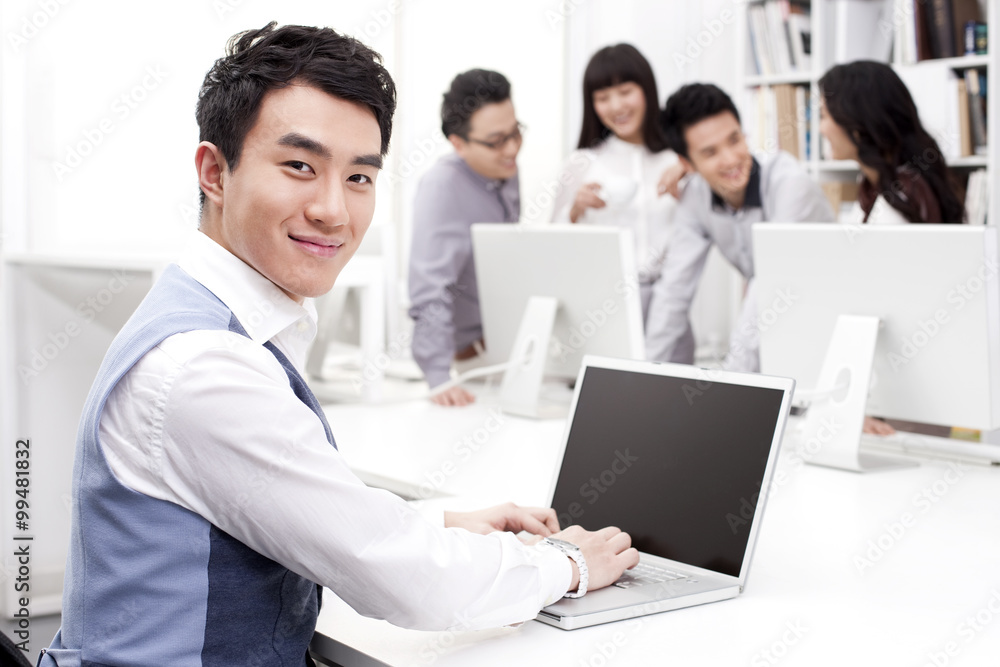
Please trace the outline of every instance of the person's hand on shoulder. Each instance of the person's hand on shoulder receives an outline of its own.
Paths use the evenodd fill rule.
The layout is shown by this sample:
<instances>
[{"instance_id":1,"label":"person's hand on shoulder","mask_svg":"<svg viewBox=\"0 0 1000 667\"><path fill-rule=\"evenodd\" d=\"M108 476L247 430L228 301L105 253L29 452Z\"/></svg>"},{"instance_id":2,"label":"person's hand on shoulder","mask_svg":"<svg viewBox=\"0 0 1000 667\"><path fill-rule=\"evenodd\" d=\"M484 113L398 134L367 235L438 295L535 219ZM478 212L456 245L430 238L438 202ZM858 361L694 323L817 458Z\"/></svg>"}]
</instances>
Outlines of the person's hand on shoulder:
<instances>
[{"instance_id":1,"label":"person's hand on shoulder","mask_svg":"<svg viewBox=\"0 0 1000 667\"><path fill-rule=\"evenodd\" d=\"M668 194L679 200L683 191L682 184L683 180L688 172L682 163L678 162L672 166L667 168L662 174L657 187L657 193L661 196Z\"/></svg>"},{"instance_id":2,"label":"person's hand on shoulder","mask_svg":"<svg viewBox=\"0 0 1000 667\"><path fill-rule=\"evenodd\" d=\"M579 548L584 558L589 574L588 591L596 590L610 585L620 578L624 571L635 567L639 561L639 552L631 546L631 536L615 527L606 527L596 531L588 531L579 526L575 525L551 536L554 539L559 539L575 545ZM569 591L575 591L579 584L579 570L573 562L573 573Z\"/></svg>"},{"instance_id":3,"label":"person's hand on shoulder","mask_svg":"<svg viewBox=\"0 0 1000 667\"><path fill-rule=\"evenodd\" d=\"M524 531L541 536L548 536L560 530L555 511L550 508L520 507L511 502L474 512L444 512L445 527L460 527L474 533L485 534L499 531L516 532Z\"/></svg>"},{"instance_id":4,"label":"person's hand on shoulder","mask_svg":"<svg viewBox=\"0 0 1000 667\"><path fill-rule=\"evenodd\" d=\"M441 392L430 395L430 400L435 404L448 407L461 406L466 406L475 402L475 396L460 386L455 386Z\"/></svg>"},{"instance_id":5,"label":"person's hand on shoulder","mask_svg":"<svg viewBox=\"0 0 1000 667\"><path fill-rule=\"evenodd\" d=\"M603 208L607 205L598 195L601 186L598 183L594 182L583 185L578 190L569 214L571 222L575 223L585 213L588 208Z\"/></svg>"}]
</instances>

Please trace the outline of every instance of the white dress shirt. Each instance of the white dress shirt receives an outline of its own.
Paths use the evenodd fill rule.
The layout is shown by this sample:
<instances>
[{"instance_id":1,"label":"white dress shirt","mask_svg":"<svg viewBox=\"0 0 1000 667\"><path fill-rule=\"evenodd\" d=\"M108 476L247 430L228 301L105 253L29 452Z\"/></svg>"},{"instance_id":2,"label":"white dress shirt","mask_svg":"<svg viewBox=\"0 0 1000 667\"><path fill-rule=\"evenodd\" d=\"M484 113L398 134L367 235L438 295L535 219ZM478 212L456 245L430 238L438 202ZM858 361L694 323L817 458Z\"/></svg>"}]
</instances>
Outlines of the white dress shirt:
<instances>
[{"instance_id":1,"label":"white dress shirt","mask_svg":"<svg viewBox=\"0 0 1000 667\"><path fill-rule=\"evenodd\" d=\"M176 504L198 514L263 555L332 590L363 615L382 618L400 626L421 629L473 629L517 623L533 618L539 609L559 599L569 588L572 568L566 556L550 548L526 547L510 532L482 536L433 524L395 495L363 485L327 440L320 420L291 390L285 370L262 343L271 340L299 370L316 329L315 311L308 299L303 306L289 298L267 279L200 232L178 265L227 305L247 331L249 338L227 331L194 331L173 335L151 350L125 375L110 395L100 420L100 441L114 475L130 489Z\"/></svg>"},{"instance_id":2,"label":"white dress shirt","mask_svg":"<svg viewBox=\"0 0 1000 667\"><path fill-rule=\"evenodd\" d=\"M654 153L644 146L630 143L612 135L592 149L578 149L571 154L560 178L560 189L555 201L553 222L569 222L571 209L579 188L589 183L630 182L634 188L634 195L625 202L610 202L602 209L588 208L576 223L624 227L632 230L635 244L637 266L641 283L651 283L658 278L668 250L673 229L673 213L677 203L672 195L658 193L658 183L664 171L678 162L677 155L669 149Z\"/></svg>"}]
</instances>

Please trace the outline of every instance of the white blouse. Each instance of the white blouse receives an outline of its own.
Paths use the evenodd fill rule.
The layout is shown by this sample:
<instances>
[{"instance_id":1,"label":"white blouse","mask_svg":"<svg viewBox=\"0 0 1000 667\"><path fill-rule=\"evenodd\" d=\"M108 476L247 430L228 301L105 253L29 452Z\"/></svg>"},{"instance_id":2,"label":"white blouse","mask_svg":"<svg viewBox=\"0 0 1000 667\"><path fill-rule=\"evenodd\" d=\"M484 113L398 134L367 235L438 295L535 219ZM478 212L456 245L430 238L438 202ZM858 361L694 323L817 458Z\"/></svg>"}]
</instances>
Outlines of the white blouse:
<instances>
[{"instance_id":1,"label":"white blouse","mask_svg":"<svg viewBox=\"0 0 1000 667\"><path fill-rule=\"evenodd\" d=\"M578 191L583 185L591 183L621 187L624 182L634 186L634 194L625 202L609 201L607 207L600 209L588 208L576 223L626 227L633 230L640 281L645 283L652 282L659 276L671 238L673 217L677 202L670 194L661 195L656 191L659 181L664 171L678 162L677 155L669 149L654 153L644 146L628 143L613 135L595 148L575 150L570 156L559 180L561 187L556 199L552 222L570 222L569 214Z\"/></svg>"}]
</instances>

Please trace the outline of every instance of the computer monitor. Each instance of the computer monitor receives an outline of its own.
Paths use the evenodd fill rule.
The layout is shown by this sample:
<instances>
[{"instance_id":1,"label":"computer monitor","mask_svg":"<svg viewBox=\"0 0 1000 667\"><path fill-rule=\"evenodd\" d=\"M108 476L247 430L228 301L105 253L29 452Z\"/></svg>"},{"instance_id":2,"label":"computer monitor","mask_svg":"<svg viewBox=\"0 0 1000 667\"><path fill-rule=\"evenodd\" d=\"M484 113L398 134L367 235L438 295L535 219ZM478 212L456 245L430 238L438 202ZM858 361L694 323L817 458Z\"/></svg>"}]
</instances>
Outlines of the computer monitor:
<instances>
[{"instance_id":1,"label":"computer monitor","mask_svg":"<svg viewBox=\"0 0 1000 667\"><path fill-rule=\"evenodd\" d=\"M538 396L542 377L575 380L585 354L643 360L645 354L641 304L631 231L619 228L576 225L533 226L485 223L472 225L472 239L487 362L495 364L518 358L524 362L506 372L501 390L503 407L511 412L533 416L568 410L568 404L549 410L539 405Z\"/></svg>"},{"instance_id":2,"label":"computer monitor","mask_svg":"<svg viewBox=\"0 0 1000 667\"><path fill-rule=\"evenodd\" d=\"M818 451L816 462L854 470L874 469L887 462L858 451L864 414L923 423L967 427L987 432L1000 428L1000 291L998 277L996 230L990 227L961 225L890 225L756 224L752 230L756 273L754 291L756 299L762 373L795 377L798 391L822 390L830 394L808 408L805 436ZM996 448L983 445L987 458L996 456Z\"/></svg>"}]
</instances>

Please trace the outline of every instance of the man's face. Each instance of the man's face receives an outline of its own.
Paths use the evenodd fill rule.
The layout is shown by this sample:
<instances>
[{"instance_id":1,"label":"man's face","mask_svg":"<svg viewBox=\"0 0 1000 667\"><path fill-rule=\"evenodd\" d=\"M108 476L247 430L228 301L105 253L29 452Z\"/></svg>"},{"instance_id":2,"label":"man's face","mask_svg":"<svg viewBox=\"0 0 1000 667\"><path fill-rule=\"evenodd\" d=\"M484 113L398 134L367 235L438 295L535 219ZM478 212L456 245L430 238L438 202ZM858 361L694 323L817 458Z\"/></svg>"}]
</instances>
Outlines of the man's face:
<instances>
[{"instance_id":1,"label":"man's face","mask_svg":"<svg viewBox=\"0 0 1000 667\"><path fill-rule=\"evenodd\" d=\"M733 114L727 111L704 119L686 129L685 134L689 159L684 161L707 181L712 190L728 202L742 202L750 176L752 165L752 157L739 123Z\"/></svg>"},{"instance_id":2,"label":"man's face","mask_svg":"<svg viewBox=\"0 0 1000 667\"><path fill-rule=\"evenodd\" d=\"M512 101L509 99L502 102L486 104L471 115L467 140L454 134L448 137L458 153L475 172L488 179L505 180L513 177L517 172L516 158L521 146L521 136ZM496 144L493 147L483 144Z\"/></svg>"},{"instance_id":3,"label":"man's face","mask_svg":"<svg viewBox=\"0 0 1000 667\"><path fill-rule=\"evenodd\" d=\"M381 130L370 108L343 100L306 85L293 85L268 92L264 97L256 123L245 138L241 158L235 171L221 170L219 191L207 195L216 209L202 230L297 301L326 293L358 247L372 220L375 202L375 181L380 165Z\"/></svg>"}]
</instances>

